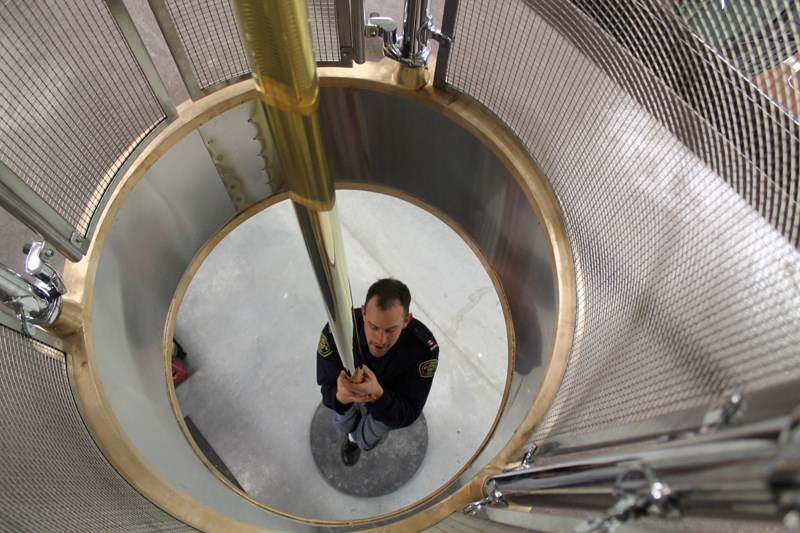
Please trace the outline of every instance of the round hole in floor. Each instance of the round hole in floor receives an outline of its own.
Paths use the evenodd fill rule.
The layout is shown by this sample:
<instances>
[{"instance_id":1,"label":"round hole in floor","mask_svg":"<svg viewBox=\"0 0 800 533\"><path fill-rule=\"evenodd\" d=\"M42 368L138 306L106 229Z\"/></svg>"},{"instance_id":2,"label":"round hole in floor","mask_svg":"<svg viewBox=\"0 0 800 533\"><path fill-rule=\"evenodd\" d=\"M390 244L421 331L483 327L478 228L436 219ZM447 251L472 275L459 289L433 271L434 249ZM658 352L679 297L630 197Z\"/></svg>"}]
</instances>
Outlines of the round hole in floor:
<instances>
[{"instance_id":1,"label":"round hole in floor","mask_svg":"<svg viewBox=\"0 0 800 533\"><path fill-rule=\"evenodd\" d=\"M384 515L416 503L450 483L466 467L491 432L502 404L509 366L509 337L503 305L489 272L474 250L453 228L423 208L395 196L362 190L337 190L337 202L354 305L360 306L371 282L384 277L398 278L409 286L412 296L411 312L432 330L440 347L440 363L424 410L428 435L427 450L416 475L392 493L374 497L356 497L335 489L322 475L313 458L310 443L311 422L322 398L316 382L316 352L320 331L326 321L323 303L289 200L280 201L245 220L219 242L200 265L183 298L176 321L175 336L187 351L188 378L175 388L180 410L195 432L194 439L218 471L229 476L251 498L282 513L313 520L352 520Z\"/></svg>"}]
</instances>

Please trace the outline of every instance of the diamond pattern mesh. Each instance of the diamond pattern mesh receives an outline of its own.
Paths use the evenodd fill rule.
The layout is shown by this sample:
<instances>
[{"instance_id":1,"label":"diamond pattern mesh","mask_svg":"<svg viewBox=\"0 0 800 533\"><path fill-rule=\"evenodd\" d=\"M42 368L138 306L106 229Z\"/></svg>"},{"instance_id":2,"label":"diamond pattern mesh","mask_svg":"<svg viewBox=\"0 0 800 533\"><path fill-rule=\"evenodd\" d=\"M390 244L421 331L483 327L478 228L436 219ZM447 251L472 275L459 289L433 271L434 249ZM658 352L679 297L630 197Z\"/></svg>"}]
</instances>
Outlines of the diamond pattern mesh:
<instances>
[{"instance_id":1,"label":"diamond pattern mesh","mask_svg":"<svg viewBox=\"0 0 800 533\"><path fill-rule=\"evenodd\" d=\"M206 0L191 2L168 0L166 4L197 77L200 87L204 89L221 82L234 79L251 71L241 39L233 10L228 0ZM309 16L316 62L337 62L341 60L340 56L335 4L333 0L308 0Z\"/></svg>"},{"instance_id":2,"label":"diamond pattern mesh","mask_svg":"<svg viewBox=\"0 0 800 533\"><path fill-rule=\"evenodd\" d=\"M112 178L140 139L166 117L103 1L99 0L79 0L75 2L4 2L0 10L0 123L0 160L4 163L83 235L87 233L91 218Z\"/></svg>"},{"instance_id":3,"label":"diamond pattern mesh","mask_svg":"<svg viewBox=\"0 0 800 533\"><path fill-rule=\"evenodd\" d=\"M113 468L100 453L83 425L70 391L63 354L0 325L0 425L0 531L195 531L162 511L133 489Z\"/></svg>"},{"instance_id":4,"label":"diamond pattern mesh","mask_svg":"<svg viewBox=\"0 0 800 533\"><path fill-rule=\"evenodd\" d=\"M526 145L552 185L560 201L576 264L578 292L576 333L566 373L556 399L534 438L538 443L570 435L587 434L711 403L730 388L752 391L800 379L797 349L800 343L800 259L798 251L797 122L784 105L766 94L730 62L706 48L679 15L646 3L598 3L504 0L460 2L447 77L448 85L480 101L510 127Z\"/></svg>"}]
</instances>

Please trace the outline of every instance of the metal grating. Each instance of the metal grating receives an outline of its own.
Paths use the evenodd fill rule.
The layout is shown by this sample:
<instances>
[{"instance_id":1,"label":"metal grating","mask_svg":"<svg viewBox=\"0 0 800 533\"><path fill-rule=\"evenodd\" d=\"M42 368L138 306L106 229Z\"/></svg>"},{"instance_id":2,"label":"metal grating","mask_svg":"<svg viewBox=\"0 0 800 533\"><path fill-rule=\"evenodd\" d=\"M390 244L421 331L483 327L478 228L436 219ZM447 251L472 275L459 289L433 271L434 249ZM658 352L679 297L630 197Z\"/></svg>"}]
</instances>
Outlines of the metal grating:
<instances>
[{"instance_id":1,"label":"metal grating","mask_svg":"<svg viewBox=\"0 0 800 533\"><path fill-rule=\"evenodd\" d=\"M339 40L336 4L335 0L308 0L309 18L316 62L341 62L340 42Z\"/></svg>"},{"instance_id":2,"label":"metal grating","mask_svg":"<svg viewBox=\"0 0 800 533\"><path fill-rule=\"evenodd\" d=\"M195 531L158 508L133 489L104 458L87 432L71 395L63 354L0 325L0 426L0 531Z\"/></svg>"},{"instance_id":3,"label":"metal grating","mask_svg":"<svg viewBox=\"0 0 800 533\"><path fill-rule=\"evenodd\" d=\"M233 10L228 0L207 0L188 3L177 0L168 0L166 4L202 89L237 78L251 71L241 39ZM334 0L308 0L309 15L316 62L339 62L340 58L337 20Z\"/></svg>"},{"instance_id":4,"label":"metal grating","mask_svg":"<svg viewBox=\"0 0 800 533\"><path fill-rule=\"evenodd\" d=\"M663 77L678 76L673 71L652 75L643 62L568 1L461 1L456 18L456 37L449 61L447 84L486 105L522 139L550 181L560 201L576 263L578 294L576 333L566 373L555 401L534 438L538 444L571 435L584 435L715 402L729 388L753 391L799 380L800 312L800 254L797 249L797 160L797 137L786 133L787 115L773 106L754 108L750 99L752 85L742 74L732 83L726 70L703 79L709 89L690 105ZM647 26L643 20L628 20L618 11L615 25L636 30L642 48L651 43L650 57L673 57L672 37L663 26ZM742 129L736 142L751 142L755 151L743 152L695 107L737 118ZM766 156L775 152L782 154L767 167L745 155ZM767 109L748 132L755 109ZM784 184L766 170L792 179Z\"/></svg>"},{"instance_id":5,"label":"metal grating","mask_svg":"<svg viewBox=\"0 0 800 533\"><path fill-rule=\"evenodd\" d=\"M200 2L188 2L176 0L169 0L167 6L198 80L200 87L204 89L215 84L239 77L250 72L247 56L243 47L234 14L228 0L207 0Z\"/></svg>"},{"instance_id":6,"label":"metal grating","mask_svg":"<svg viewBox=\"0 0 800 533\"><path fill-rule=\"evenodd\" d=\"M730 185L794 244L800 247L800 193L797 186L800 154L798 114L799 87L790 82L793 68L800 67L800 5L795 2L733 2L728 7L717 1L697 0L679 3L671 10L656 2L619 0L601 3L573 0L572 4L586 15L582 30L577 30L573 21L568 21L549 6L542 5L541 14L558 28L567 31L582 50L675 133L689 147L712 166ZM659 85L662 93L669 91L671 98L663 98L658 91L642 91L643 80L647 85ZM617 46L601 43L608 35ZM613 55L605 55L599 51L604 48Z\"/></svg>"},{"instance_id":7,"label":"metal grating","mask_svg":"<svg viewBox=\"0 0 800 533\"><path fill-rule=\"evenodd\" d=\"M0 160L4 163L83 235L87 233L91 218L105 190L124 161L143 137L166 117L104 2L100 0L80 0L76 2L6 2L0 9L0 72L4 73L0 80Z\"/></svg>"}]
</instances>

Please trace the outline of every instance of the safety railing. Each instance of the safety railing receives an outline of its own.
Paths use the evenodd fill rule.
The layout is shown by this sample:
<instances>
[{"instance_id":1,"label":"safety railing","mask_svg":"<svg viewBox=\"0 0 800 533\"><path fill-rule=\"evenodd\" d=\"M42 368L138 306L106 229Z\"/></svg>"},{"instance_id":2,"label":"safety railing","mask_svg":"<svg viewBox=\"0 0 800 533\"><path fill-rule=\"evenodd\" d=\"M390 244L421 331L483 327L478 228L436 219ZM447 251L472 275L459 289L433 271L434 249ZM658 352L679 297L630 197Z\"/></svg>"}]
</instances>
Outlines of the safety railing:
<instances>
[{"instance_id":1,"label":"safety railing","mask_svg":"<svg viewBox=\"0 0 800 533\"><path fill-rule=\"evenodd\" d=\"M795 4L761 2L745 15L734 8L727 21L712 21L713 2L686 3L699 9L693 14L674 10L671 3L642 1L602 3L563 1L536 2L508 0L500 2L462 2L445 12L444 29L454 37L444 72L437 72L437 86L476 99L517 134L550 181L560 201L576 264L578 300L575 337L568 365L555 400L526 446L518 449L514 457L523 465L527 451L551 464L611 445L623 445L699 429L709 408L734 391L749 399L752 421L785 415L798 406L800 290L798 165L797 94L789 82L791 58L799 51ZM765 27L777 44L757 61L751 56L765 43L747 44ZM728 48L717 48L709 34L742 44L735 58ZM765 87L764 73L780 72L781 86ZM497 499L493 486L486 486L487 500Z\"/></svg>"},{"instance_id":2,"label":"safety railing","mask_svg":"<svg viewBox=\"0 0 800 533\"><path fill-rule=\"evenodd\" d=\"M487 507L502 508L509 506L599 509L576 527L575 531L607 531L627 521L643 517L653 517L673 521L692 514L708 515L725 514L730 517L747 517L751 519L785 517L787 525L797 514L796 498L800 487L793 475L796 469L793 459L800 450L800 436L796 417L786 416L716 433L693 435L614 453L599 454L589 457L562 460L554 464L541 466L530 464L493 476L486 484L486 498L469 506L465 512L475 515L485 514Z\"/></svg>"},{"instance_id":3,"label":"safety railing","mask_svg":"<svg viewBox=\"0 0 800 533\"><path fill-rule=\"evenodd\" d=\"M104 195L118 171L142 139L175 111L123 3L110 0L90 2L88 6L9 3L0 13L5 35L0 48L0 68L4 74L0 94L0 129L0 178L4 194L0 195L3 207L40 234L70 260L77 260L87 251L92 216L102 206Z\"/></svg>"}]
</instances>

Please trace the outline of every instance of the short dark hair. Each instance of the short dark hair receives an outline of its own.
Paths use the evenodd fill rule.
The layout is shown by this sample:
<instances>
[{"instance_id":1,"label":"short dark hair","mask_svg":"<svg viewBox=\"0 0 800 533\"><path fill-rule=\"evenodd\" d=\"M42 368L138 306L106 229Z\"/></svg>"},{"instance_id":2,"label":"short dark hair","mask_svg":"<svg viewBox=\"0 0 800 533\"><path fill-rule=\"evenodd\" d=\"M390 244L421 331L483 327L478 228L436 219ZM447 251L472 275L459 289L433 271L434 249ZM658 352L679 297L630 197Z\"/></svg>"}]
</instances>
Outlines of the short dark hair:
<instances>
[{"instance_id":1,"label":"short dark hair","mask_svg":"<svg viewBox=\"0 0 800 533\"><path fill-rule=\"evenodd\" d=\"M398 300L403 307L405 314L409 313L411 298L410 292L408 288L405 284L398 280L390 278L385 278L377 281L370 286L366 294L365 306L373 297L377 297L377 305L382 310L386 310L393 306L394 302Z\"/></svg>"}]
</instances>

